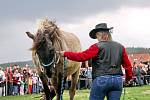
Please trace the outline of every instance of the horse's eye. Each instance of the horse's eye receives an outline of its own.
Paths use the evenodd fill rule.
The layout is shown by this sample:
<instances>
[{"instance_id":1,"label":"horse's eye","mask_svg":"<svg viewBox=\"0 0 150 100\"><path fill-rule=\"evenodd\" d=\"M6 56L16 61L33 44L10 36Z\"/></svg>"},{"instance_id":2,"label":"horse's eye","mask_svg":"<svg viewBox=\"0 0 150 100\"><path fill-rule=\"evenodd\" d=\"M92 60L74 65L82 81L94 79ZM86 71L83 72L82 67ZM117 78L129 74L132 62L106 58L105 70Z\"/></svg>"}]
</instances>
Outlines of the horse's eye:
<instances>
[{"instance_id":1,"label":"horse's eye","mask_svg":"<svg viewBox=\"0 0 150 100\"><path fill-rule=\"evenodd\" d=\"M44 33L47 34L50 32L46 29L45 31L44 29Z\"/></svg>"}]
</instances>

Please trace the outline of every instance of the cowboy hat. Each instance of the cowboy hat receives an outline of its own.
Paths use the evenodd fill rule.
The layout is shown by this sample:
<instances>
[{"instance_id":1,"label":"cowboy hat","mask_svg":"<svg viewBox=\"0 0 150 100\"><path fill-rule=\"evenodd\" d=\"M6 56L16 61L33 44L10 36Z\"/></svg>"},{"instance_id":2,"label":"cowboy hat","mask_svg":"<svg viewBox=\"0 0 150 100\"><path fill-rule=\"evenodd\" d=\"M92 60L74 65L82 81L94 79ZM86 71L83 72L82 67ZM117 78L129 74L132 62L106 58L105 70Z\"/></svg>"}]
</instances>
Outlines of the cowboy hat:
<instances>
[{"instance_id":1,"label":"cowboy hat","mask_svg":"<svg viewBox=\"0 0 150 100\"><path fill-rule=\"evenodd\" d=\"M94 39L96 39L96 33L100 31L107 31L108 29L108 31L114 28L112 27L108 28L106 23L99 23L101 24L97 24L95 27L95 29L91 30L89 34L90 37Z\"/></svg>"}]
</instances>

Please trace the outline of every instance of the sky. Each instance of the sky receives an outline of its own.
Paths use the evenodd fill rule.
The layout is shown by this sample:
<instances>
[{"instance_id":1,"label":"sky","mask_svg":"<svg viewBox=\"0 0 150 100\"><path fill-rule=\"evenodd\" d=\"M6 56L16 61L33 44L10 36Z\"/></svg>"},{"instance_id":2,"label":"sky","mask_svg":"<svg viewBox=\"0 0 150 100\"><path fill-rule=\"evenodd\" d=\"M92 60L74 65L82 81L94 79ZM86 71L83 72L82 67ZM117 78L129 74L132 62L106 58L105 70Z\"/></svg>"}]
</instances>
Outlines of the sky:
<instances>
[{"instance_id":1,"label":"sky","mask_svg":"<svg viewBox=\"0 0 150 100\"><path fill-rule=\"evenodd\" d=\"M0 7L0 63L5 63L18 61L22 61L31 60L31 52L29 49L32 45L32 40L28 38L25 32L30 31L31 33L35 33L37 29L37 23L40 19L47 18L51 20L55 20L58 27L62 30L73 33L79 38L82 45L82 50L84 50L97 41L89 37L89 32L94 29L96 24L103 23L107 23L108 27L114 27L112 35L113 39L114 40L121 43L126 47L141 47L150 48L150 42L149 44L150 36L150 0L1 0Z\"/></svg>"}]
</instances>

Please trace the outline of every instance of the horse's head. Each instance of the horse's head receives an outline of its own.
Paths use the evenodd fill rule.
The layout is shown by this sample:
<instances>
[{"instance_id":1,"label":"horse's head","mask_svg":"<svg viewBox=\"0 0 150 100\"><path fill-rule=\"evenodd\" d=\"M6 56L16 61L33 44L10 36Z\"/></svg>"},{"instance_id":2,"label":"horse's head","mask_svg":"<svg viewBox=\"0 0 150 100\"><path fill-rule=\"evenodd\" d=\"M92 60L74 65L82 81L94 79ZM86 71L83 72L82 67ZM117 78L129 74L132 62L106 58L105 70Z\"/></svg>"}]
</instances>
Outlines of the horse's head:
<instances>
[{"instance_id":1,"label":"horse's head","mask_svg":"<svg viewBox=\"0 0 150 100\"><path fill-rule=\"evenodd\" d=\"M56 28L56 26L50 21L46 19L47 20L42 21L35 36L29 32L26 32L29 37L33 39L33 48L32 46L31 50L35 50L35 51L37 54L39 58L41 65L45 67L52 66L54 64L55 58L55 50L53 44L53 35Z\"/></svg>"}]
</instances>

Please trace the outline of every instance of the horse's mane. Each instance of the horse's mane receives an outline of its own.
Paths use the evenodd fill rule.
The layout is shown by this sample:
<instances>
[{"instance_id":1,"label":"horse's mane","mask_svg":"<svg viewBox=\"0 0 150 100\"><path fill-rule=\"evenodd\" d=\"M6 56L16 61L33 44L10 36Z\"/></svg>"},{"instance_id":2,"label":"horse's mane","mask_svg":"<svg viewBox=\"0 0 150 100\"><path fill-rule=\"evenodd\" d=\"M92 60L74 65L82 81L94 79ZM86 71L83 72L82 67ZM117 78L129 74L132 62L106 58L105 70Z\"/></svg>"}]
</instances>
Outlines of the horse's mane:
<instances>
[{"instance_id":1,"label":"horse's mane","mask_svg":"<svg viewBox=\"0 0 150 100\"><path fill-rule=\"evenodd\" d=\"M45 29L49 29L50 30L55 27L57 27L58 28L56 24L55 25L56 21L52 21L46 18L45 19L41 19L38 23L38 30L44 31Z\"/></svg>"},{"instance_id":2,"label":"horse's mane","mask_svg":"<svg viewBox=\"0 0 150 100\"><path fill-rule=\"evenodd\" d=\"M38 25L38 30L35 36L33 45L31 49L31 50L35 50L39 48L39 47L44 41L46 35L47 35L50 40L53 41L54 39L59 37L60 36L60 32L59 29L55 23L57 22L55 21L50 21L50 20L46 18L46 19L41 20ZM45 35L44 31L45 32L45 29L47 31Z\"/></svg>"}]
</instances>

